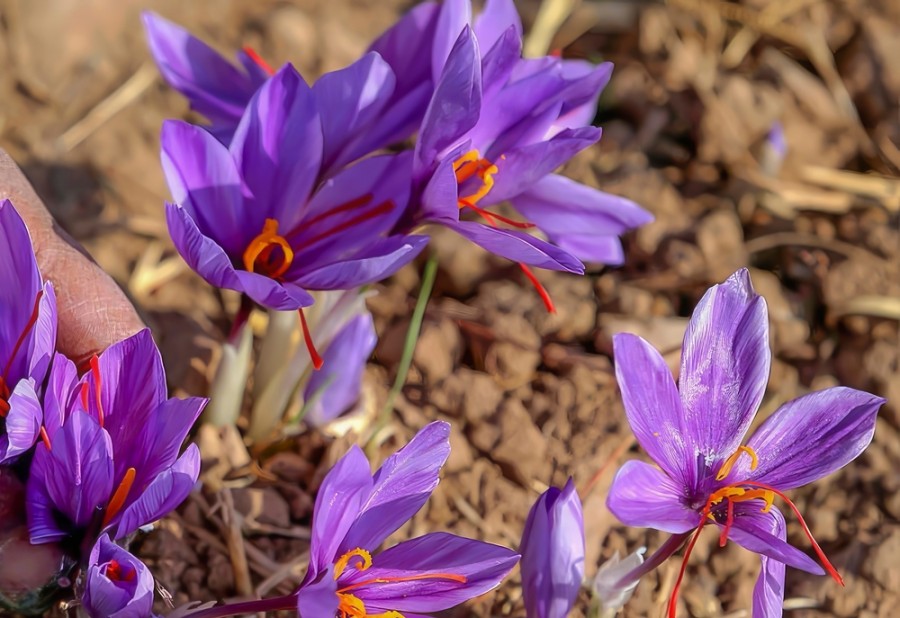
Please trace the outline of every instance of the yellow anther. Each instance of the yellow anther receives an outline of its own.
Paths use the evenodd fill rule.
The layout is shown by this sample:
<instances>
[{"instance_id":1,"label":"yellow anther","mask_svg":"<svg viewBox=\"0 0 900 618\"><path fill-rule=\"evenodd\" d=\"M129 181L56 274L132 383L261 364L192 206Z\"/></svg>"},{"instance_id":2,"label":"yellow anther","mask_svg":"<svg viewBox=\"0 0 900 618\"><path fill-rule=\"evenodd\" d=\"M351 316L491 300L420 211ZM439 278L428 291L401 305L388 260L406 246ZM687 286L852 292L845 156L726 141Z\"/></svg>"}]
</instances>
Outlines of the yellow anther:
<instances>
[{"instance_id":1,"label":"yellow anther","mask_svg":"<svg viewBox=\"0 0 900 618\"><path fill-rule=\"evenodd\" d=\"M294 257L293 249L284 237L278 235L278 220L266 218L262 232L253 239L249 244L243 255L243 261L245 269L250 272L256 272L257 261L266 251L267 257L275 247L279 247L283 253L282 261L273 267L269 265L263 273L272 278L276 278L284 274L290 267Z\"/></svg>"},{"instance_id":2,"label":"yellow anther","mask_svg":"<svg viewBox=\"0 0 900 618\"><path fill-rule=\"evenodd\" d=\"M361 562L355 566L358 571L364 571L371 567L372 563L371 553L361 548L356 548L347 552L338 559L334 566L334 579L337 580L344 572L353 558L359 558Z\"/></svg>"},{"instance_id":3,"label":"yellow anther","mask_svg":"<svg viewBox=\"0 0 900 618\"><path fill-rule=\"evenodd\" d=\"M754 450L748 446L739 446L737 450L725 460L716 476L716 480L720 481L725 479L729 475L735 464L740 457L741 453L745 453L751 457L750 469L755 470L758 465L758 457Z\"/></svg>"}]
</instances>

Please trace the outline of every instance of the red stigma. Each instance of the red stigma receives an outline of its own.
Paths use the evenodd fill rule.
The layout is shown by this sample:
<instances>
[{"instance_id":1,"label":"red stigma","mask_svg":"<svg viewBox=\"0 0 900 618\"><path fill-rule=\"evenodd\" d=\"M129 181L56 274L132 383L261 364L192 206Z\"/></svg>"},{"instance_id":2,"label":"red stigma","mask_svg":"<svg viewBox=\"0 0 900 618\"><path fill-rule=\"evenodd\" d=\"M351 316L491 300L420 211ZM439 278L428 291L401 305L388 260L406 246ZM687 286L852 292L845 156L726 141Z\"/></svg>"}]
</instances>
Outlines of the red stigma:
<instances>
[{"instance_id":1,"label":"red stigma","mask_svg":"<svg viewBox=\"0 0 900 618\"><path fill-rule=\"evenodd\" d=\"M312 361L314 367L317 371L323 366L324 362L320 355L318 353L314 344L310 330L303 309L299 309L298 312L299 313L304 340Z\"/></svg>"},{"instance_id":2,"label":"red stigma","mask_svg":"<svg viewBox=\"0 0 900 618\"><path fill-rule=\"evenodd\" d=\"M371 208L316 235L304 242L306 249L320 241L335 235L362 223L388 213L394 208L394 203L389 199ZM314 222L322 220L340 212L350 210L368 202L373 197L369 194L358 199L339 206L302 224L305 227Z\"/></svg>"},{"instance_id":3,"label":"red stigma","mask_svg":"<svg viewBox=\"0 0 900 618\"><path fill-rule=\"evenodd\" d=\"M136 473L136 469L132 467L127 469L122 479L109 502L103 520L104 529L110 522L121 510L124 505L135 479Z\"/></svg>"},{"instance_id":4,"label":"red stigma","mask_svg":"<svg viewBox=\"0 0 900 618\"><path fill-rule=\"evenodd\" d=\"M527 265L521 263L517 263L525 275L532 284L543 301L546 308L549 313L556 313L556 309L548 292Z\"/></svg>"},{"instance_id":5,"label":"red stigma","mask_svg":"<svg viewBox=\"0 0 900 618\"><path fill-rule=\"evenodd\" d=\"M708 504L704 509L701 520L686 549L679 572L678 576L669 599L667 614L668 618L676 618L677 601L680 589L686 570L689 558L704 526L708 520L709 510Z\"/></svg>"},{"instance_id":6,"label":"red stigma","mask_svg":"<svg viewBox=\"0 0 900 618\"><path fill-rule=\"evenodd\" d=\"M242 49L250 58L255 63L269 75L274 75L276 71L271 66L252 48L248 46L244 46Z\"/></svg>"},{"instance_id":7,"label":"red stigma","mask_svg":"<svg viewBox=\"0 0 900 618\"><path fill-rule=\"evenodd\" d=\"M92 375L94 379L95 390L95 394L98 416L99 426L104 427L104 422L105 418L102 403L102 383L98 357L94 354L89 361Z\"/></svg>"},{"instance_id":8,"label":"red stigma","mask_svg":"<svg viewBox=\"0 0 900 618\"><path fill-rule=\"evenodd\" d=\"M135 572L131 569L124 569L120 563L116 559L112 559L106 564L105 573L106 577L112 581L123 582L131 582L135 577Z\"/></svg>"},{"instance_id":9,"label":"red stigma","mask_svg":"<svg viewBox=\"0 0 900 618\"><path fill-rule=\"evenodd\" d=\"M40 304L43 294L43 290L40 290L36 295L31 314L23 329L20 333L7 360L3 371L0 375L0 418L5 418L10 410L10 407L7 401L11 394L9 387L7 383L7 378L14 362L27 336L31 331L37 322L39 315Z\"/></svg>"}]
</instances>

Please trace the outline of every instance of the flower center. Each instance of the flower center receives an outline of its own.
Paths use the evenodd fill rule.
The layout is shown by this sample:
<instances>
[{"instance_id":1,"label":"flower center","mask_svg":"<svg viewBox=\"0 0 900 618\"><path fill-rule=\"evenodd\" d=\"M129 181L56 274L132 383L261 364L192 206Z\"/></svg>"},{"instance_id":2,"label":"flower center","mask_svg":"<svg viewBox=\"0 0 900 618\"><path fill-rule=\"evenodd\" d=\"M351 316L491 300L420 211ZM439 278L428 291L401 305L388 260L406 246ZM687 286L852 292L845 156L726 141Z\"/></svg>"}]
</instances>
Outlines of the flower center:
<instances>
[{"instance_id":1,"label":"flower center","mask_svg":"<svg viewBox=\"0 0 900 618\"><path fill-rule=\"evenodd\" d=\"M10 353L2 373L0 373L0 419L5 419L10 410L8 399L12 395L7 381L14 362L27 336L31 331L38 320L40 303L43 294L42 290L37 293L33 306L32 312L22 331L20 333Z\"/></svg>"},{"instance_id":2,"label":"flower center","mask_svg":"<svg viewBox=\"0 0 900 618\"><path fill-rule=\"evenodd\" d=\"M243 255L243 263L246 270L250 272L257 272L276 280L289 269L294 257L293 249L286 239L278 234L278 220L267 218L260 234L255 237L249 244Z\"/></svg>"},{"instance_id":3,"label":"flower center","mask_svg":"<svg viewBox=\"0 0 900 618\"><path fill-rule=\"evenodd\" d=\"M123 567L117 560L111 559L104 567L103 572L109 580L116 582L129 582L135 579L135 571L127 566Z\"/></svg>"},{"instance_id":4,"label":"flower center","mask_svg":"<svg viewBox=\"0 0 900 618\"><path fill-rule=\"evenodd\" d=\"M768 513L772 507L776 496L780 497L789 507L797 518L803 530L826 571L839 584L843 586L843 580L814 538L798 508L783 492L767 484L750 480L745 480L730 484L715 491L709 496L702 510L700 522L688 544L676 582L673 587L668 606L668 618L675 618L679 591L690 555L703 528L709 521L722 525L719 540L720 547L724 547L735 519L734 507L736 503L757 500L763 500L761 512ZM735 452L724 461L716 476L716 480L721 481L728 477L741 455L745 454L751 458L750 470L756 470L759 459L753 448L748 446L739 446ZM713 513L714 508L718 507L725 501L725 510L724 514L718 509ZM724 523L720 520L724 516Z\"/></svg>"},{"instance_id":5,"label":"flower center","mask_svg":"<svg viewBox=\"0 0 900 618\"><path fill-rule=\"evenodd\" d=\"M384 576L353 583L338 589L339 606L337 614L338 618L404 618L403 614L393 610L376 614L368 613L363 600L350 592L370 585L401 582L416 581L439 579L465 584L467 580L466 576L450 573L422 573L406 576L392 577ZM371 553L361 548L357 548L347 552L338 559L334 566L334 579L338 580L353 560L357 559L353 566L359 572L365 571L372 566Z\"/></svg>"}]
</instances>

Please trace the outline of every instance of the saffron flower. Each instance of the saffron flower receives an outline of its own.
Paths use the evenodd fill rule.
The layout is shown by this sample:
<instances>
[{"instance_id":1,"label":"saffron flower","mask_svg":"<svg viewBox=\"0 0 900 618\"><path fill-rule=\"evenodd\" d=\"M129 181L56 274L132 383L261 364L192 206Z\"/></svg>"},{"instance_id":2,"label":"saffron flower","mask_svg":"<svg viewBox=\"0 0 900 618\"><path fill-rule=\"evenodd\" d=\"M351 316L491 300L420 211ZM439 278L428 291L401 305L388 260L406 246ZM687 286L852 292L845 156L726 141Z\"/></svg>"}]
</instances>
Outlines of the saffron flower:
<instances>
[{"instance_id":1,"label":"saffron flower","mask_svg":"<svg viewBox=\"0 0 900 618\"><path fill-rule=\"evenodd\" d=\"M319 183L323 143L323 127L312 92L292 66L286 65L257 91L246 110L229 146L225 146L202 129L180 121L166 121L162 131L162 163L175 203L166 204L167 221L174 244L189 265L212 285L242 292L261 305L277 310L296 310L314 303L308 290L349 289L374 282L388 276L415 257L428 241L426 237L387 234L403 211L409 192L409 157L405 154L370 157Z\"/></svg>"},{"instance_id":2,"label":"saffron flower","mask_svg":"<svg viewBox=\"0 0 900 618\"><path fill-rule=\"evenodd\" d=\"M81 599L81 606L91 618L148 618L153 615L152 610L154 591L154 579L150 571L141 561L126 550L111 541L108 535L102 534L91 551L84 579L84 589Z\"/></svg>"},{"instance_id":3,"label":"saffron flower","mask_svg":"<svg viewBox=\"0 0 900 618\"><path fill-rule=\"evenodd\" d=\"M669 602L668 615L674 618L679 588L692 550L703 527L717 526L722 546L730 539L761 557L762 569L753 594L754 617L781 616L786 565L815 574L829 573L839 584L842 580L812 536L799 511L785 493L837 471L861 454L872 440L878 410L884 399L851 388L837 387L815 392L784 404L767 419L745 443L741 444L763 398L770 365L767 313L764 299L754 292L746 269L708 290L694 311L684 338L678 388L660 354L643 339L626 333L614 338L616 372L627 416L638 442L660 468L638 461L627 462L616 475L608 497L607 506L626 525L652 528L674 534L653 556L623 579L633 579L657 566L689 539L680 573ZM781 498L798 519L822 565L786 542L785 520L774 499Z\"/></svg>"},{"instance_id":4,"label":"saffron flower","mask_svg":"<svg viewBox=\"0 0 900 618\"><path fill-rule=\"evenodd\" d=\"M8 462L28 451L39 437L42 420L40 397L43 384L56 343L56 304L52 284L43 282L39 273L29 234L23 221L9 200L1 200L0 205L0 307L4 308L0 322L0 464Z\"/></svg>"},{"instance_id":5,"label":"saffron flower","mask_svg":"<svg viewBox=\"0 0 900 618\"><path fill-rule=\"evenodd\" d=\"M585 271L581 260L617 265L624 260L619 234L653 220L650 215L631 201L593 189L552 173L573 156L598 141L602 130L589 125L599 94L612 73L609 62L596 67L550 57L534 60L521 59L521 24L511 0L492 0L472 27L469 0L452 0L443 4L436 28L432 70L439 71L434 92L420 130L415 149L413 180L415 189L410 213L400 224L441 223L489 251L521 264L551 310L553 305L525 265L580 274ZM523 219L507 217L488 208L508 202ZM529 233L538 230L548 241ZM481 221L461 217L468 212Z\"/></svg>"},{"instance_id":6,"label":"saffron flower","mask_svg":"<svg viewBox=\"0 0 900 618\"><path fill-rule=\"evenodd\" d=\"M44 400L45 439L37 444L26 488L27 516L31 543L62 542L78 556L86 556L100 534L107 531L112 539L121 539L170 512L184 500L195 485L200 470L199 450L192 444L179 456L183 441L206 402L202 398L168 399L162 360L148 330L144 330L90 359L90 370L79 380L74 364L59 353L53 359Z\"/></svg>"},{"instance_id":7,"label":"saffron flower","mask_svg":"<svg viewBox=\"0 0 900 618\"><path fill-rule=\"evenodd\" d=\"M525 526L520 550L522 555L522 585L527 617L532 618L566 618L575 603L584 576L585 544L582 506L573 482L571 478L562 490L552 487L540 496L529 513Z\"/></svg>"},{"instance_id":8,"label":"saffron flower","mask_svg":"<svg viewBox=\"0 0 900 618\"><path fill-rule=\"evenodd\" d=\"M381 615L387 618L427 614L452 607L495 588L518 561L519 556L506 548L445 533L433 533L401 543L377 553L376 549L423 506L439 482L439 472L449 454L449 423L434 422L422 429L407 445L391 456L373 476L363 452L354 446L326 476L317 496L313 518L309 569L295 599L301 616L349 618L353 616Z\"/></svg>"}]
</instances>

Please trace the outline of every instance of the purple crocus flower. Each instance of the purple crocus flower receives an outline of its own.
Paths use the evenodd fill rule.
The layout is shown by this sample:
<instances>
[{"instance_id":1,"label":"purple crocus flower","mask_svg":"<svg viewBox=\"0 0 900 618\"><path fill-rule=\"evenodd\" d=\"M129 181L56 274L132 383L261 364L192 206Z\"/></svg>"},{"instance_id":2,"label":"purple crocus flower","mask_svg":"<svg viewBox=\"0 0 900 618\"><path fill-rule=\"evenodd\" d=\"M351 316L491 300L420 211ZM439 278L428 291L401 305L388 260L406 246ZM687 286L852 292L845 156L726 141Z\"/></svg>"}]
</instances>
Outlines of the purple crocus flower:
<instances>
[{"instance_id":1,"label":"purple crocus flower","mask_svg":"<svg viewBox=\"0 0 900 618\"><path fill-rule=\"evenodd\" d=\"M692 549L704 525L716 525L720 531L720 545L730 539L761 556L762 568L753 596L753 616L781 616L786 565L842 580L811 535L798 510L784 493L835 472L857 457L871 441L882 398L849 388L837 387L815 392L784 404L761 425L743 446L742 440L763 398L770 365L767 313L764 299L754 292L746 269L706 292L694 312L684 338L680 376L677 388L662 356L643 339L626 333L614 338L616 372L629 422L639 443L660 468L638 461L627 462L616 475L608 497L608 507L624 524L670 532L674 536L626 579L633 579L656 567L691 537L669 605L669 616L675 618L678 590ZM785 501L800 522L824 568L786 541L785 519L774 503L776 496Z\"/></svg>"},{"instance_id":2,"label":"purple crocus flower","mask_svg":"<svg viewBox=\"0 0 900 618\"><path fill-rule=\"evenodd\" d=\"M301 616L338 616L342 618L375 614L415 616L444 610L493 589L515 565L519 556L506 548L445 533L433 533L401 543L377 553L375 549L422 507L439 482L439 471L449 455L449 423L435 422L422 429L407 445L391 456L373 476L363 452L354 446L328 474L319 490L314 510L309 570L297 594L297 606Z\"/></svg>"},{"instance_id":3,"label":"purple crocus flower","mask_svg":"<svg viewBox=\"0 0 900 618\"><path fill-rule=\"evenodd\" d=\"M417 140L413 165L414 197L410 211L400 224L411 227L427 221L445 225L491 252L521 264L581 274L585 271L580 259L617 265L624 259L618 234L652 220L650 214L628 200L604 193L551 173L577 153L599 140L601 130L588 125L600 91L608 81L613 67L608 62L597 67L547 57L536 60L521 59L521 25L511 0L492 0L472 28L469 0L451 0L441 6L432 58L433 70L440 73ZM486 209L507 201L527 220L511 219ZM485 223L460 218L465 211L480 217ZM542 232L550 243L528 233L531 228ZM549 297L538 287L550 309ZM531 282L538 284L526 267Z\"/></svg>"},{"instance_id":4,"label":"purple crocus flower","mask_svg":"<svg viewBox=\"0 0 900 618\"><path fill-rule=\"evenodd\" d=\"M522 556L522 584L527 616L531 618L566 618L575 603L584 576L585 544L582 506L573 482L571 478L562 490L552 487L541 495L530 511L526 522L520 549Z\"/></svg>"},{"instance_id":5,"label":"purple crocus flower","mask_svg":"<svg viewBox=\"0 0 900 618\"><path fill-rule=\"evenodd\" d=\"M375 156L357 163L322 183L318 182L322 159L323 127L312 92L292 66L286 65L254 95L228 148L202 129L180 121L166 121L162 131L162 164L176 203L167 205L167 221L175 245L188 264L213 286L241 291L260 304L273 309L294 310L314 303L307 290L347 289L375 282L389 275L414 258L427 242L427 237L387 234L403 211L408 195L410 159L406 154Z\"/></svg>"},{"instance_id":6,"label":"purple crocus flower","mask_svg":"<svg viewBox=\"0 0 900 618\"><path fill-rule=\"evenodd\" d=\"M366 362L376 346L377 339L372 316L367 311L350 320L334 337L323 355L323 369L312 374L304 390L305 422L317 427L325 425L347 411L359 398Z\"/></svg>"},{"instance_id":7,"label":"purple crocus flower","mask_svg":"<svg viewBox=\"0 0 900 618\"><path fill-rule=\"evenodd\" d=\"M57 322L55 297L52 284L43 282L39 273L29 234L23 221L9 200L1 200L0 205L0 307L4 308L0 322L0 464L8 462L29 450L39 437L42 419L40 394L55 346Z\"/></svg>"},{"instance_id":8,"label":"purple crocus flower","mask_svg":"<svg viewBox=\"0 0 900 618\"><path fill-rule=\"evenodd\" d=\"M59 353L53 359L44 400L45 440L37 445L26 489L28 527L32 544L66 540L83 556L100 533L107 530L113 539L120 539L166 514L183 501L195 485L199 472L199 451L193 443L179 456L183 441L206 402L202 398L168 399L162 360L148 330L144 330L90 359L90 371L79 379L74 364Z\"/></svg>"},{"instance_id":9,"label":"purple crocus flower","mask_svg":"<svg viewBox=\"0 0 900 618\"><path fill-rule=\"evenodd\" d=\"M148 618L153 615L152 611L154 591L154 579L148 568L137 558L111 540L107 534L102 534L91 551L84 579L85 585L81 600L82 607L91 618Z\"/></svg>"}]
</instances>

